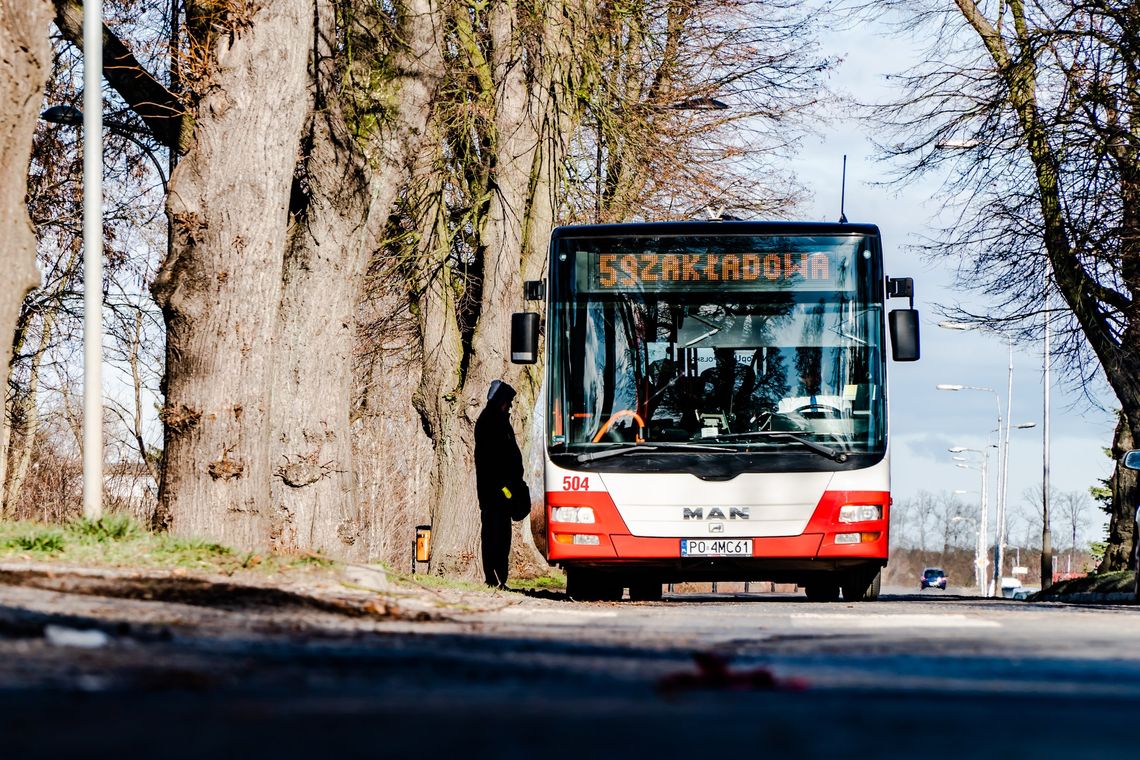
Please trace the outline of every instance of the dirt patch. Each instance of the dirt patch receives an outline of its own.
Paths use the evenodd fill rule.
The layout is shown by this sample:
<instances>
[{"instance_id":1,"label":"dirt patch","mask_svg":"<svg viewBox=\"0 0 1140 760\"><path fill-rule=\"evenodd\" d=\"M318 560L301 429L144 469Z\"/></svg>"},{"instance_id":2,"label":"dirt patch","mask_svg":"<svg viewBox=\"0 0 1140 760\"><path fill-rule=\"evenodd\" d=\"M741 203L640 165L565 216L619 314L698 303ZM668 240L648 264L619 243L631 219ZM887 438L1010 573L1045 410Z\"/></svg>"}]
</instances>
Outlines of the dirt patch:
<instances>
[{"instance_id":1,"label":"dirt patch","mask_svg":"<svg viewBox=\"0 0 1140 760\"><path fill-rule=\"evenodd\" d=\"M365 595L349 597L318 596L281 588L241 584L205 578L143 575L96 575L32 569L6 569L0 569L0 584L75 594L133 600L183 604L229 611L315 611L352 617L380 620L404 619L406 615L383 599ZM415 613L418 620L423 613Z\"/></svg>"}]
</instances>

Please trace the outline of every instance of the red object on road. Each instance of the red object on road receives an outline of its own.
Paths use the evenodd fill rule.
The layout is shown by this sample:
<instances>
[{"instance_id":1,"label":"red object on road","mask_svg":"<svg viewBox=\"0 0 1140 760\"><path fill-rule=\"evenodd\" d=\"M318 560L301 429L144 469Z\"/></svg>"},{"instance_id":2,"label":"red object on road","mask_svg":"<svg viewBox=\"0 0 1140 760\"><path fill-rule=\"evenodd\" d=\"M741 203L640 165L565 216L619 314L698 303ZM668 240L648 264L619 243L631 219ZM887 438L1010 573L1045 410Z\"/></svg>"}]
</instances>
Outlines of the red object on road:
<instances>
[{"instance_id":1,"label":"red object on road","mask_svg":"<svg viewBox=\"0 0 1140 760\"><path fill-rule=\"evenodd\" d=\"M700 652L693 655L698 668L696 672L681 672L663 677L657 684L658 690L667 694L688 690L766 691L802 691L808 688L807 682L797 678L780 679L766 668L760 667L750 669L734 670L730 669L728 659L718 653Z\"/></svg>"}]
</instances>

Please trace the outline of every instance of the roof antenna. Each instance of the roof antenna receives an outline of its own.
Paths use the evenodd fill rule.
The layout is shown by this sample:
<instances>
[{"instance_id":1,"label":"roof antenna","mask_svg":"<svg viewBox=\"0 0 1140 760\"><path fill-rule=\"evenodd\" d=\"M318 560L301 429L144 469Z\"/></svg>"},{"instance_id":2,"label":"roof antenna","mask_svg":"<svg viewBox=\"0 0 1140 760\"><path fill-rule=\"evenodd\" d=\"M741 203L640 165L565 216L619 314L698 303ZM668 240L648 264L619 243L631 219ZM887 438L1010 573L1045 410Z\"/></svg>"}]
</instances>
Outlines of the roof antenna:
<instances>
[{"instance_id":1,"label":"roof antenna","mask_svg":"<svg viewBox=\"0 0 1140 760\"><path fill-rule=\"evenodd\" d=\"M841 212L839 220L839 224L847 224L848 222L844 209L845 205L845 186L846 172L847 156L843 155L843 164L841 186Z\"/></svg>"}]
</instances>

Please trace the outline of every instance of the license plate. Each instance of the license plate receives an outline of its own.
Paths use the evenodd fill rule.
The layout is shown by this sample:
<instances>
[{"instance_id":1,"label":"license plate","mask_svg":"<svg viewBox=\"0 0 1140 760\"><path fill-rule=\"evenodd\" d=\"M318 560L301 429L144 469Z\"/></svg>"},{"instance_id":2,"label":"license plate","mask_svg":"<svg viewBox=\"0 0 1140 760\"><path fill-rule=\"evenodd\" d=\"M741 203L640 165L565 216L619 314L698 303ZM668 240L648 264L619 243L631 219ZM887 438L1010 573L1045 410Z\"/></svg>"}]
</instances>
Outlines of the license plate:
<instances>
[{"instance_id":1,"label":"license plate","mask_svg":"<svg viewBox=\"0 0 1140 760\"><path fill-rule=\"evenodd\" d=\"M739 556L753 556L752 539L682 539L680 543L680 556L685 557L716 557Z\"/></svg>"}]
</instances>

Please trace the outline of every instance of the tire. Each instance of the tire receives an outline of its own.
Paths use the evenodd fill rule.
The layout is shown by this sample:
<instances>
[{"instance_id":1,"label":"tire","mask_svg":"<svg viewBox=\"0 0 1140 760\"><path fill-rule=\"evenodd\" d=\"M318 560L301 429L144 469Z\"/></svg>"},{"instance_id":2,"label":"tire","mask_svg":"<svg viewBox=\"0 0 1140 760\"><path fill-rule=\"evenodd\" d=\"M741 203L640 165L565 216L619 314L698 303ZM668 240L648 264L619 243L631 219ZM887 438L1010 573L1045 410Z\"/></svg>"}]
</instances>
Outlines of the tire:
<instances>
[{"instance_id":1,"label":"tire","mask_svg":"<svg viewBox=\"0 0 1140 760\"><path fill-rule=\"evenodd\" d=\"M620 580L613 576L583 568L567 568L567 596L574 601L621 601L623 587Z\"/></svg>"},{"instance_id":2,"label":"tire","mask_svg":"<svg viewBox=\"0 0 1140 760\"><path fill-rule=\"evenodd\" d=\"M819 581L805 584L805 592L809 601L816 602L833 602L838 601L840 594L840 585L833 581Z\"/></svg>"},{"instance_id":3,"label":"tire","mask_svg":"<svg viewBox=\"0 0 1140 760\"><path fill-rule=\"evenodd\" d=\"M881 568L875 568L872 576L871 571L866 570L854 571L844 579L842 585L843 599L850 602L875 601L879 598L881 586Z\"/></svg>"},{"instance_id":4,"label":"tire","mask_svg":"<svg viewBox=\"0 0 1140 760\"><path fill-rule=\"evenodd\" d=\"M637 602L654 602L661 601L663 594L663 584L652 580L644 581L630 582L629 591L630 600Z\"/></svg>"}]
</instances>

